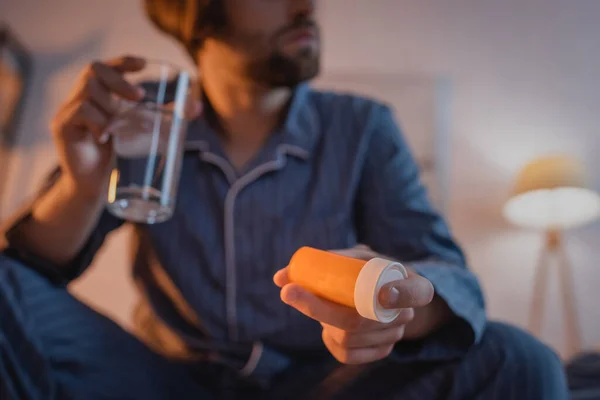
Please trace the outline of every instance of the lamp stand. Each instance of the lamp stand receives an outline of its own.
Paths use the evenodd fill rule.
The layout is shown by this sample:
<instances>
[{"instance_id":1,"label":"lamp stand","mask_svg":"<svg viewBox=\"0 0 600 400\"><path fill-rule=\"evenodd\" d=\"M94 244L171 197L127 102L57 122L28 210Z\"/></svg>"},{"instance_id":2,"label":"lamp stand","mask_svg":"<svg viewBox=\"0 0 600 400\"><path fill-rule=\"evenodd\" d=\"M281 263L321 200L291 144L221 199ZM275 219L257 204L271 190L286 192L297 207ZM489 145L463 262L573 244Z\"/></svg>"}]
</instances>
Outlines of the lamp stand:
<instances>
[{"instance_id":1,"label":"lamp stand","mask_svg":"<svg viewBox=\"0 0 600 400\"><path fill-rule=\"evenodd\" d=\"M533 295L530 313L530 331L537 336L541 334L544 311L544 307L546 302L549 272L553 261L558 268L559 286L562 297L563 319L566 333L567 343L567 349L570 355L577 353L581 348L581 332L575 299L571 265L567 257L562 237L560 231L554 230L550 230L546 232L545 244L539 256L536 268L534 282Z\"/></svg>"}]
</instances>

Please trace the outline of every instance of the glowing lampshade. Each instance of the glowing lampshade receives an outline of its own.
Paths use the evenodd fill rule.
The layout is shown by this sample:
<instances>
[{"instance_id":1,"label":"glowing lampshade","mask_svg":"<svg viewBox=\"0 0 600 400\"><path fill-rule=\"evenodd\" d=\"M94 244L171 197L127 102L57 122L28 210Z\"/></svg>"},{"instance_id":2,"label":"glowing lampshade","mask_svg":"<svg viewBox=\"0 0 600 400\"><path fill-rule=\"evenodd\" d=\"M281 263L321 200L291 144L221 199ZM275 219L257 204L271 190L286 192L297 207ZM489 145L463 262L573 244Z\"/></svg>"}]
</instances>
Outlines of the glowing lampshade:
<instances>
[{"instance_id":1,"label":"glowing lampshade","mask_svg":"<svg viewBox=\"0 0 600 400\"><path fill-rule=\"evenodd\" d=\"M539 158L525 166L518 175L513 195L505 205L504 210L504 215L507 220L520 227L544 230L556 230L572 228L591 222L600 217L600 194L589 188L586 181L584 167L576 160L562 156Z\"/></svg>"}]
</instances>

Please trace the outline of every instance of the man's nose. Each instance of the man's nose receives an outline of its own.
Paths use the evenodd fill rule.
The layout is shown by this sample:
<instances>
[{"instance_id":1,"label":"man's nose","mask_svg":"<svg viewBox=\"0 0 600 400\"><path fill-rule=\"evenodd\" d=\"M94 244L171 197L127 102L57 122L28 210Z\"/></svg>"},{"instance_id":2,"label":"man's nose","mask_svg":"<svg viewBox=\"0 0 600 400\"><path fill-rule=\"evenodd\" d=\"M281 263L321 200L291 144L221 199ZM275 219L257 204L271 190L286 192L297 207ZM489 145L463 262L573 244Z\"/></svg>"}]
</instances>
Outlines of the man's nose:
<instances>
[{"instance_id":1,"label":"man's nose","mask_svg":"<svg viewBox=\"0 0 600 400\"><path fill-rule=\"evenodd\" d=\"M291 15L295 18L299 16L307 17L312 18L315 13L316 4L316 0L291 0Z\"/></svg>"}]
</instances>

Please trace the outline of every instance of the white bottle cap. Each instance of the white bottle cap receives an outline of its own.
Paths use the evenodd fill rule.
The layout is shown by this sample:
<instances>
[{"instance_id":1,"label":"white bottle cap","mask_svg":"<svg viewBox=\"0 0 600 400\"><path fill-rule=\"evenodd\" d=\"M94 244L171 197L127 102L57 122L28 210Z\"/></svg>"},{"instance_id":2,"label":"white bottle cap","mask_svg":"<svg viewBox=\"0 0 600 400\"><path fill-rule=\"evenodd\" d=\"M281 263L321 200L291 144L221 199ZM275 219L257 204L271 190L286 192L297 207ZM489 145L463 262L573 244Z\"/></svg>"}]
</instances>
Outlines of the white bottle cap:
<instances>
[{"instance_id":1,"label":"white bottle cap","mask_svg":"<svg viewBox=\"0 0 600 400\"><path fill-rule=\"evenodd\" d=\"M357 311L362 317L373 320L385 323L392 322L400 313L401 309L386 309L379 303L379 292L383 286L390 282L408 278L405 267L400 263L380 258L373 258L364 265L360 272L356 281L354 293L354 300Z\"/></svg>"}]
</instances>

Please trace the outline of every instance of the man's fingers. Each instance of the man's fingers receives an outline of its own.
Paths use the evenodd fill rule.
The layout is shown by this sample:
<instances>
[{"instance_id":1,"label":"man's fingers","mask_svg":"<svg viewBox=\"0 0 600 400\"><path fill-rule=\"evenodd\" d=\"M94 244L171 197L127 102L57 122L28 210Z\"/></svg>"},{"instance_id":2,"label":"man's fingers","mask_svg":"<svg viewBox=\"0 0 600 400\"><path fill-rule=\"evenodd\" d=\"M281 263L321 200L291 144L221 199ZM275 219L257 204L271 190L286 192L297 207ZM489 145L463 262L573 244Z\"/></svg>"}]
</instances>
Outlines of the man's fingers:
<instances>
[{"instance_id":1,"label":"man's fingers","mask_svg":"<svg viewBox=\"0 0 600 400\"><path fill-rule=\"evenodd\" d=\"M338 328L326 324L322 324L327 333L336 344L343 348L354 349L369 347L375 347L387 345L393 345L402 339L404 335L405 325L393 325L383 329L365 332L348 332Z\"/></svg>"},{"instance_id":2,"label":"man's fingers","mask_svg":"<svg viewBox=\"0 0 600 400\"><path fill-rule=\"evenodd\" d=\"M404 308L417 308L426 306L433 300L434 292L433 286L429 280L417 274L411 274L408 279L391 282L385 285L379 292L379 301L383 307L391 309Z\"/></svg>"},{"instance_id":3,"label":"man's fingers","mask_svg":"<svg viewBox=\"0 0 600 400\"><path fill-rule=\"evenodd\" d=\"M93 103L85 102L80 105L69 110L66 119L66 124L72 124L88 131L98 140L102 135L107 123L107 119L103 112L98 109Z\"/></svg>"},{"instance_id":4,"label":"man's fingers","mask_svg":"<svg viewBox=\"0 0 600 400\"><path fill-rule=\"evenodd\" d=\"M275 285L281 288L287 284L289 283L289 281L288 268L286 267L276 272L273 277L273 282L274 280Z\"/></svg>"},{"instance_id":5,"label":"man's fingers","mask_svg":"<svg viewBox=\"0 0 600 400\"><path fill-rule=\"evenodd\" d=\"M134 85L126 81L121 72L116 68L104 63L96 62L90 66L93 73L100 83L102 83L109 91L118 95L119 96L132 101L138 101L142 99L144 95L144 92L142 88Z\"/></svg>"},{"instance_id":6,"label":"man's fingers","mask_svg":"<svg viewBox=\"0 0 600 400\"><path fill-rule=\"evenodd\" d=\"M192 120L200 116L202 110L202 106L201 102L191 96L188 96L185 103L182 117L187 120ZM165 107L170 111L177 112L176 107L176 103L172 102Z\"/></svg>"},{"instance_id":7,"label":"man's fingers","mask_svg":"<svg viewBox=\"0 0 600 400\"><path fill-rule=\"evenodd\" d=\"M293 282L284 286L281 291L281 299L287 304L295 308L307 316L320 322L337 327L344 330L353 332L363 330L371 330L379 328L381 324L377 322L366 319L360 316L355 309L340 305L319 297L313 294Z\"/></svg>"},{"instance_id":8,"label":"man's fingers","mask_svg":"<svg viewBox=\"0 0 600 400\"><path fill-rule=\"evenodd\" d=\"M86 87L85 89L88 99L98 106L105 114L109 118L113 116L118 110L118 103L111 94L98 80L94 78L90 78L86 83Z\"/></svg>"},{"instance_id":9,"label":"man's fingers","mask_svg":"<svg viewBox=\"0 0 600 400\"><path fill-rule=\"evenodd\" d=\"M192 120L200 116L202 112L202 106L201 102L197 100L190 96L189 95L185 105L184 114L184 118L188 120Z\"/></svg>"},{"instance_id":10,"label":"man's fingers","mask_svg":"<svg viewBox=\"0 0 600 400\"><path fill-rule=\"evenodd\" d=\"M332 355L341 363L346 364L364 364L380 360L386 358L392 352L394 345L392 344L373 347L368 347L352 349L338 345L334 339L330 337L328 331L324 329L322 335L323 342Z\"/></svg>"},{"instance_id":11,"label":"man's fingers","mask_svg":"<svg viewBox=\"0 0 600 400\"><path fill-rule=\"evenodd\" d=\"M108 66L113 68L117 71L122 73L127 72L134 72L141 71L146 65L147 61L143 58L132 56L125 56L110 60L104 63Z\"/></svg>"}]
</instances>

